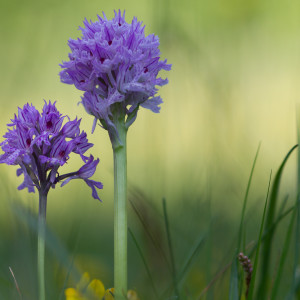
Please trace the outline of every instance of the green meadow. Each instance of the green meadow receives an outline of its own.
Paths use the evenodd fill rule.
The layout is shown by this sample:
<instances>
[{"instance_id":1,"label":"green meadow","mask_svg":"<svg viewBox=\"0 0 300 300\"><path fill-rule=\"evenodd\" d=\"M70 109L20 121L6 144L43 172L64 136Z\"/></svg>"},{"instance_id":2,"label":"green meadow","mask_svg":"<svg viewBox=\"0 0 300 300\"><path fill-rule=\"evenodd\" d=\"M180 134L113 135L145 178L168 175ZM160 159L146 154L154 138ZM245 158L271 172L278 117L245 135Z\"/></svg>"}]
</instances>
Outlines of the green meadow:
<instances>
[{"instance_id":1,"label":"green meadow","mask_svg":"<svg viewBox=\"0 0 300 300\"><path fill-rule=\"evenodd\" d=\"M146 34L155 33L160 39L161 58L172 64L172 71L160 74L169 79L169 84L159 89L163 102L159 115L142 108L128 134L128 287L137 291L140 300L164 299L245 299L245 274L237 259L239 251L249 256L253 265L253 270L248 299L300 299L299 257L300 253L300 215L297 203L299 187L298 147L284 160L294 145L298 144L297 132L300 128L300 1L254 0L249 1L223 0L200 1L158 0L99 1L57 0L1 1L0 10L0 64L1 68L0 77L0 143L7 129L7 124L21 106L28 102L40 110L45 100L57 101L57 106L61 113L82 119L81 128L88 133L88 138L94 145L90 153L101 160L93 179L103 182L104 188L99 193L102 203L92 198L91 193L84 183L75 181L62 188L58 186L49 193L47 212L48 237L46 241L46 300L63 300L65 288L74 287L84 272L102 281L107 289L113 286L113 155L108 133L98 126L92 135L93 118L78 103L82 94L74 86L61 83L58 75L62 61L66 60L69 50L66 40L82 36L78 28L85 18L94 20L104 11L108 18L112 18L114 9L126 10L127 23L135 16L146 25ZM36 216L38 209L38 194L28 194L27 190L17 191L23 179L16 176L17 167L1 164L0 169L0 299L38 300L36 262ZM80 161L74 157L63 169L70 172L80 167Z\"/></svg>"}]
</instances>

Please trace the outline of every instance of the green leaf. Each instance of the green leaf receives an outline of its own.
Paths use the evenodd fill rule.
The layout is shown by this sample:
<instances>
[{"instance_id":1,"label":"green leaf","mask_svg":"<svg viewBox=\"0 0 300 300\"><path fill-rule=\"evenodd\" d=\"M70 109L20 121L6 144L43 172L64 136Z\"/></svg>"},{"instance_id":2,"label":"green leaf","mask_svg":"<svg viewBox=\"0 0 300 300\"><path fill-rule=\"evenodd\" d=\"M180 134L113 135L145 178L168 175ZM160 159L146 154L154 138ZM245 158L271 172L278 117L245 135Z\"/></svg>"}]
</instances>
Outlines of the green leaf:
<instances>
[{"instance_id":1,"label":"green leaf","mask_svg":"<svg viewBox=\"0 0 300 300\"><path fill-rule=\"evenodd\" d=\"M151 274L150 269L143 254L142 250L137 241L131 229L129 227L128 229L129 233L140 255L145 267L147 273L150 280L151 285L156 298L158 299L158 295L154 282L153 278Z\"/></svg>"}]
</instances>

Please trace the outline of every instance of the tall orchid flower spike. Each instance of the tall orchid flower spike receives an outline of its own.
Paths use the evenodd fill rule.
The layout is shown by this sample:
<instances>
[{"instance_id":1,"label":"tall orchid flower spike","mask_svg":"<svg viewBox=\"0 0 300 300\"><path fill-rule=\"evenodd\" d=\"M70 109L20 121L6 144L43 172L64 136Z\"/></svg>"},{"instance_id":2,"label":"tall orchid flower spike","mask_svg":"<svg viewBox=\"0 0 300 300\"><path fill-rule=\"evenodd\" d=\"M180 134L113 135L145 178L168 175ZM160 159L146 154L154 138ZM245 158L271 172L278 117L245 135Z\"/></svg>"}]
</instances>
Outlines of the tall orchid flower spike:
<instances>
[{"instance_id":1,"label":"tall orchid flower spike","mask_svg":"<svg viewBox=\"0 0 300 300\"><path fill-rule=\"evenodd\" d=\"M128 128L135 120L140 106L157 113L160 109L159 105L164 101L157 95L158 87L167 84L169 80L158 77L160 70L170 71L171 67L166 60L160 60L159 41L158 37L152 34L146 36L142 24L134 17L130 24L126 22L124 13L119 10L110 21L103 12L103 17L98 16L98 20L94 22L84 19L84 27L80 27L82 34L81 38L69 40L70 53L69 60L61 64L62 70L60 74L61 82L69 84L74 84L77 89L84 91L81 102L88 113L94 116L93 132L98 121L100 126L107 130L111 141L114 154L115 206L115 227L114 282L117 299L121 299L127 290L127 213L126 209L127 181L126 137Z\"/></svg>"},{"instance_id":2,"label":"tall orchid flower spike","mask_svg":"<svg viewBox=\"0 0 300 300\"><path fill-rule=\"evenodd\" d=\"M57 183L61 182L61 187L72 179L83 179L92 190L92 196L96 199L100 200L96 188L102 189L102 183L94 181L89 179L95 172L100 159L95 160L92 155L88 158L84 153L94 145L87 140L85 131L80 132L80 120L70 121L68 117L62 116L56 108L55 103L46 102L41 113L32 105L26 104L23 109L19 108L17 113L8 125L11 129L4 135L5 140L0 145L4 153L0 157L0 163L5 163L9 165L19 165L20 169L17 169L17 176L24 175L24 182L17 188L20 190L27 188L29 192L33 192L37 189L39 193L39 202L38 265L39 291L39 300L45 300L44 271L45 233L47 196L50 189L55 187ZM85 164L77 171L70 173L59 175L58 171L60 167L67 163L71 152L80 155ZM63 121L67 119L69 120L63 125Z\"/></svg>"}]
</instances>

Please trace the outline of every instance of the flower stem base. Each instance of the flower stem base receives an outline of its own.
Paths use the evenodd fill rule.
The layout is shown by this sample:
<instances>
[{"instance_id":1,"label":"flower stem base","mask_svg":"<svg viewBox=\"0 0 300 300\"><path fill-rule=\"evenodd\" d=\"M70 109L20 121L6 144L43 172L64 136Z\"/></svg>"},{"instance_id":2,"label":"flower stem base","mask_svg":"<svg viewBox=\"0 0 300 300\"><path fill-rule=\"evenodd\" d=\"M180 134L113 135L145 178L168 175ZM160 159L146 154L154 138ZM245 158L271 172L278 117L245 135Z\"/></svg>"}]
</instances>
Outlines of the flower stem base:
<instances>
[{"instance_id":1,"label":"flower stem base","mask_svg":"<svg viewBox=\"0 0 300 300\"><path fill-rule=\"evenodd\" d=\"M39 201L39 206L38 227L38 243L37 256L38 280L39 296L39 300L44 300L46 299L45 294L45 267L44 269L45 261L45 243L46 221L46 212L47 200L47 196L40 192Z\"/></svg>"},{"instance_id":2,"label":"flower stem base","mask_svg":"<svg viewBox=\"0 0 300 300\"><path fill-rule=\"evenodd\" d=\"M114 160L114 277L115 299L118 300L123 299L127 292L127 165L126 140L127 130L124 123L124 119L120 118L117 123L117 128L121 145L120 144L115 148L113 144Z\"/></svg>"}]
</instances>

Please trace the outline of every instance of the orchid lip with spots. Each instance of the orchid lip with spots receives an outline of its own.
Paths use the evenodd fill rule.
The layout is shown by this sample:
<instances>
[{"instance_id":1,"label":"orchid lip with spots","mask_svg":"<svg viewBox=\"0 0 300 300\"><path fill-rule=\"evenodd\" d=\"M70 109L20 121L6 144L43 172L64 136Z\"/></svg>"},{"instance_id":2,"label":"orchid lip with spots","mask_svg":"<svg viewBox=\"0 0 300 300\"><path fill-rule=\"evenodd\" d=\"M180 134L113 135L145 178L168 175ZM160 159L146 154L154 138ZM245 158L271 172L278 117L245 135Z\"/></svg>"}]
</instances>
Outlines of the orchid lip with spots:
<instances>
[{"instance_id":1,"label":"orchid lip with spots","mask_svg":"<svg viewBox=\"0 0 300 300\"><path fill-rule=\"evenodd\" d=\"M92 196L96 199L100 200L96 188L102 189L102 183L94 181L89 179L95 172L100 159L95 160L92 155L88 158L84 153L94 145L87 141L87 136L84 131L80 132L79 124L81 120L76 119L70 122L69 117L61 115L57 109L55 103L45 102L41 115L33 105L25 104L22 110L20 107L17 114L9 125L10 128L4 136L5 140L0 144L4 153L0 157L0 163L5 163L9 165L19 165L20 167L17 171L17 176L24 175L24 181L18 188L19 190L27 188L29 192L34 192L36 187L42 195L47 195L50 188L55 186L58 182L63 181L62 186L72 179L83 179L92 190ZM77 171L67 174L59 175L58 171L60 167L67 163L71 153L79 154L85 164ZM67 119L69 120L63 125L63 121Z\"/></svg>"}]
</instances>

